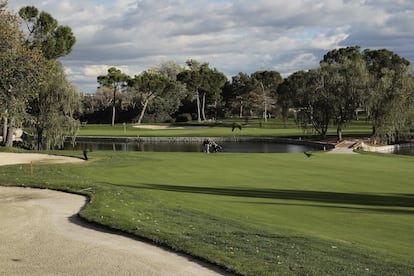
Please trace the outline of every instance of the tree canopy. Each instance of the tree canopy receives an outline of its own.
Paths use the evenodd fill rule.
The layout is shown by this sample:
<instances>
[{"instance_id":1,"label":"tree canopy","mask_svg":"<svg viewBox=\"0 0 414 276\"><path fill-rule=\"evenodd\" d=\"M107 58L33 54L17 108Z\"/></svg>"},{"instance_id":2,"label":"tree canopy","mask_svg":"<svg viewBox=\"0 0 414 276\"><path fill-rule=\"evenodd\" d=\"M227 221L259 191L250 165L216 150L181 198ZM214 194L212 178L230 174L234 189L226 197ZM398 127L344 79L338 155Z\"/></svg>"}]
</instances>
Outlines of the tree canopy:
<instances>
[{"instance_id":1,"label":"tree canopy","mask_svg":"<svg viewBox=\"0 0 414 276\"><path fill-rule=\"evenodd\" d=\"M46 78L45 87L39 91L39 96L30 101L28 110L29 116L29 121L35 130L35 136L36 146L38 150L59 148L63 146L67 136L75 137L80 124L78 120L74 119L75 115L81 112L80 97L73 85L67 81L63 67L58 61L48 61L48 73Z\"/></svg>"},{"instance_id":2,"label":"tree canopy","mask_svg":"<svg viewBox=\"0 0 414 276\"><path fill-rule=\"evenodd\" d=\"M392 142L409 135L414 127L413 123L413 106L411 101L413 76L409 74L409 61L386 49L374 50L365 49L362 53L359 46L351 46L343 48L335 49L325 54L320 63L320 67L312 70L296 72L285 79L278 91L280 101L286 108L290 105L299 109L297 121L305 130L310 123L315 131L324 136L330 123L337 126L338 141L342 139L342 128L349 121L355 118L358 110L363 109L367 111L368 119L373 123L373 139L383 142Z\"/></svg>"},{"instance_id":3,"label":"tree canopy","mask_svg":"<svg viewBox=\"0 0 414 276\"><path fill-rule=\"evenodd\" d=\"M39 14L35 7L22 8L20 14L30 26L28 35L21 31L20 21L17 16L7 11L6 6L7 2L1 2L0 7L0 96L2 103L0 108L3 121L3 139L6 146L13 146L13 129L24 127L29 134L37 137L38 149L58 147L62 145L66 135L74 133L78 123L73 117L80 100L77 92L67 80L62 68L55 58L69 53L75 41L69 27L59 27L56 22L49 14L43 13Z\"/></svg>"},{"instance_id":4,"label":"tree canopy","mask_svg":"<svg viewBox=\"0 0 414 276\"><path fill-rule=\"evenodd\" d=\"M225 83L227 79L225 75L216 69L211 69L207 63L200 64L197 60L188 60L186 63L188 68L177 75L177 80L185 84L186 84L188 90L192 92L195 96L197 105L197 118L200 123L202 120L206 120L205 110L208 98L209 99L214 102L220 97L221 90Z\"/></svg>"},{"instance_id":5,"label":"tree canopy","mask_svg":"<svg viewBox=\"0 0 414 276\"><path fill-rule=\"evenodd\" d=\"M275 71L257 71L252 74L252 79L255 80L257 89L251 91L251 95L260 101L263 107L263 119L266 121L268 117L268 111L270 106L275 104L277 96L277 89L279 85L283 80L279 72ZM260 106L260 103L256 105Z\"/></svg>"},{"instance_id":6,"label":"tree canopy","mask_svg":"<svg viewBox=\"0 0 414 276\"><path fill-rule=\"evenodd\" d=\"M165 97L165 94L172 94L172 91L175 91L175 81L168 77L160 74L154 73L144 72L141 74L136 76L128 81L128 87L130 91L136 94L142 106L141 112L138 119L137 123L141 124L143 118L149 104L151 104L154 100L158 98Z\"/></svg>"},{"instance_id":7,"label":"tree canopy","mask_svg":"<svg viewBox=\"0 0 414 276\"><path fill-rule=\"evenodd\" d=\"M393 142L409 134L414 127L413 122L413 107L411 98L413 94L413 86L412 88L413 77L410 73L410 63L405 59L386 49L373 50L365 49L363 54L370 76L369 90L367 88L366 108L373 127L373 135L375 140Z\"/></svg>"},{"instance_id":8,"label":"tree canopy","mask_svg":"<svg viewBox=\"0 0 414 276\"><path fill-rule=\"evenodd\" d=\"M35 6L26 6L19 9L19 14L26 24L29 35L27 41L32 47L40 48L47 59L56 59L60 57L68 55L71 51L76 42L76 39L70 27L66 26L58 25L58 21L48 13L43 11L41 13Z\"/></svg>"},{"instance_id":9,"label":"tree canopy","mask_svg":"<svg viewBox=\"0 0 414 276\"><path fill-rule=\"evenodd\" d=\"M360 46L352 46L333 50L327 53L321 62L322 84L321 89L325 89L324 93L330 94L330 107L332 114L332 122L336 125L337 129L338 140L342 140L342 130L345 124L353 118L357 108L362 106L367 88L368 76L368 72L360 50Z\"/></svg>"},{"instance_id":10,"label":"tree canopy","mask_svg":"<svg viewBox=\"0 0 414 276\"><path fill-rule=\"evenodd\" d=\"M101 75L97 77L97 80L100 85L100 86L105 87L111 88L113 92L112 103L112 119L111 123L113 127L115 125L116 109L116 95L119 90L120 92L122 88L126 87L127 81L128 81L130 77L126 74L121 71L121 70L114 67L110 67L112 68L109 68L106 75Z\"/></svg>"},{"instance_id":11,"label":"tree canopy","mask_svg":"<svg viewBox=\"0 0 414 276\"><path fill-rule=\"evenodd\" d=\"M0 9L0 99L2 103L0 109L3 120L3 141L6 146L12 146L14 129L20 127L27 117L26 108L29 102L38 96L38 91L44 85L46 72L45 67L46 61L40 51L26 47L24 42L25 36L20 30L17 17L8 12L4 9Z\"/></svg>"}]
</instances>

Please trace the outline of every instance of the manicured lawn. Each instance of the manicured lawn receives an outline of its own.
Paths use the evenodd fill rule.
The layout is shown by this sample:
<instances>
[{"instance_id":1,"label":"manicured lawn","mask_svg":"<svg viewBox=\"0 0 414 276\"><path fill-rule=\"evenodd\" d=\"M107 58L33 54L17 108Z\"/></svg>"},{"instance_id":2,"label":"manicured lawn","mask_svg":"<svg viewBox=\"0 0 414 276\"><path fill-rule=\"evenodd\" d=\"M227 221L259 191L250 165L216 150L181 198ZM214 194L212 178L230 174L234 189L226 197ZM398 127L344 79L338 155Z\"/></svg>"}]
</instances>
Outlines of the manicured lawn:
<instances>
[{"instance_id":1,"label":"manicured lawn","mask_svg":"<svg viewBox=\"0 0 414 276\"><path fill-rule=\"evenodd\" d=\"M150 137L154 136L169 137L214 137L255 136L266 137L270 136L287 137L298 137L310 135L315 135L310 130L306 134L292 122L285 126L280 121L272 120L262 124L261 128L258 120L250 122L247 126L243 126L241 130L236 129L232 132L232 122L228 121L219 126L199 125L177 125L184 128L181 129L162 129L154 130L134 127L134 124L118 124L113 127L106 124L89 124L82 126L78 132L77 136L109 136ZM344 134L351 135L357 134L362 135L370 134L371 130L370 125L365 121L356 121L349 124L344 130ZM336 131L335 127L331 127L328 132L329 135L336 135ZM172 127L178 127L176 125Z\"/></svg>"},{"instance_id":2,"label":"manicured lawn","mask_svg":"<svg viewBox=\"0 0 414 276\"><path fill-rule=\"evenodd\" d=\"M8 185L46 187L75 192L88 188L82 192L91 196L91 204L80 213L84 218L138 235L220 265L232 271L248 275L412 275L414 271L414 157L369 154L343 155L316 153L309 159L303 154L250 154L222 153L216 154L188 153L126 152L89 152L90 160L82 164L41 165L35 164L33 177L28 165L0 167L1 185ZM65 152L69 154L81 156L81 152Z\"/></svg>"},{"instance_id":3,"label":"manicured lawn","mask_svg":"<svg viewBox=\"0 0 414 276\"><path fill-rule=\"evenodd\" d=\"M117 136L140 137L152 137L156 136L161 137L217 137L240 136L299 136L303 134L300 129L294 127L273 129L275 128L255 128L257 127L243 128L241 131L237 129L232 132L231 127L208 127L210 126L196 128L170 129L160 129L156 130L137 128L132 125L126 125L126 132L123 125L116 125L113 127L109 125L88 125L81 128L78 133L78 136L112 136L117 137Z\"/></svg>"}]
</instances>

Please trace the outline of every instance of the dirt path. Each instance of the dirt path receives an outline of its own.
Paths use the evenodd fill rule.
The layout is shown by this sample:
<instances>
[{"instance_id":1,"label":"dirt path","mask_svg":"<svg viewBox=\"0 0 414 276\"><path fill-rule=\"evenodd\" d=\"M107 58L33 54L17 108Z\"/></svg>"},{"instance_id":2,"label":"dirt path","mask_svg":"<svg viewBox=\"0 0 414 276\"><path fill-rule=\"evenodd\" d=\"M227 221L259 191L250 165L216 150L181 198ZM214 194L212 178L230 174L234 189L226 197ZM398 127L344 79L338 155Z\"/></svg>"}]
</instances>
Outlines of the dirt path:
<instances>
[{"instance_id":1,"label":"dirt path","mask_svg":"<svg viewBox=\"0 0 414 276\"><path fill-rule=\"evenodd\" d=\"M334 148L327 153L344 154L356 154L354 151L353 147L352 146L358 141L351 140L347 140L339 144Z\"/></svg>"},{"instance_id":2,"label":"dirt path","mask_svg":"<svg viewBox=\"0 0 414 276\"><path fill-rule=\"evenodd\" d=\"M26 188L0 187L0 275L219 275L220 273L187 258L155 246L126 237L82 226L82 224L75 215L85 203L85 198L81 196L49 190L43 190ZM12 162L22 163L33 161L34 156L30 156L29 161L18 155L15 160L9 159L8 165ZM7 163L3 159L5 153L0 153L0 163ZM44 160L45 156L38 156L37 162Z\"/></svg>"}]
</instances>

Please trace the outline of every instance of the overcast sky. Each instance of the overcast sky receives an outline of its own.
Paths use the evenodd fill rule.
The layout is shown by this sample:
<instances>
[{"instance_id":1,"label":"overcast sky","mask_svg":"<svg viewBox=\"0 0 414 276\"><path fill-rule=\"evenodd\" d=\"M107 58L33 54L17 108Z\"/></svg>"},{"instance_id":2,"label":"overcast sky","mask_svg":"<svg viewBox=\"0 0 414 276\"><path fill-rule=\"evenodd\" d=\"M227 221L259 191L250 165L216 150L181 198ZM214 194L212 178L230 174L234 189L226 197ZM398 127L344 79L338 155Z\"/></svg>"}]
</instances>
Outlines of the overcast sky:
<instances>
[{"instance_id":1,"label":"overcast sky","mask_svg":"<svg viewBox=\"0 0 414 276\"><path fill-rule=\"evenodd\" d=\"M59 24L70 26L78 40L71 54L61 60L65 66L69 80L76 84L81 91L91 93L96 91L98 75L106 74L108 68L114 66L133 76L162 62L173 60L182 65L190 58L203 62L207 62L230 78L240 72L251 73L258 70L275 70L286 76L298 70L316 68L325 53L335 48L357 45L369 49L387 48L414 63L414 0L408 0L282 0L102 0L9 0L9 7L16 11L23 6L31 5L48 12L59 21Z\"/></svg>"}]
</instances>

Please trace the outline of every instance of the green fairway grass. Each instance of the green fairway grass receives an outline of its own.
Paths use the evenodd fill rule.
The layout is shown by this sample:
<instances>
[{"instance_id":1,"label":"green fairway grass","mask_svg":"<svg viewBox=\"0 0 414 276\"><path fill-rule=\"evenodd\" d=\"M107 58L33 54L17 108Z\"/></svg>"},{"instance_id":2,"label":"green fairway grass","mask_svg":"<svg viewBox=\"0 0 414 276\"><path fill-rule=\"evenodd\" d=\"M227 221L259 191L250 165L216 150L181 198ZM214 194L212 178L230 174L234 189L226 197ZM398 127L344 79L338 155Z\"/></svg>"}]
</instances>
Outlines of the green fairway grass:
<instances>
[{"instance_id":1,"label":"green fairway grass","mask_svg":"<svg viewBox=\"0 0 414 276\"><path fill-rule=\"evenodd\" d=\"M311 131L304 132L294 124L292 122L285 126L280 121L270 121L261 125L255 121L245 126L243 126L241 130L237 128L232 131L232 122L224 122L223 124L214 126L201 124L189 125L162 125L172 127L167 129L150 129L140 128L132 124L118 124L114 126L103 124L88 124L81 127L77 134L79 136L107 136L118 137L122 136L129 137L213 137L236 137L240 136L247 137L267 137L271 136L284 137L298 137L312 135L316 134ZM371 126L365 121L355 121L348 125L344 130L344 134L349 135L365 135L371 133ZM328 131L328 135L336 135L336 128L332 126Z\"/></svg>"},{"instance_id":2,"label":"green fairway grass","mask_svg":"<svg viewBox=\"0 0 414 276\"><path fill-rule=\"evenodd\" d=\"M197 153L125 152L89 152L90 160L80 164L35 164L32 176L28 164L0 167L1 185L26 186L49 188L86 194L91 197L91 203L80 213L83 218L137 235L219 265L231 271L246 275L414 275L414 158L407 156L368 154L342 155L338 154L316 153L310 158L298 153L280 154L252 154L230 153L209 154ZM64 152L65 154L81 156L81 152Z\"/></svg>"},{"instance_id":3,"label":"green fairway grass","mask_svg":"<svg viewBox=\"0 0 414 276\"><path fill-rule=\"evenodd\" d=\"M173 127L169 129L147 129L135 127L129 124L127 125L116 125L113 127L109 125L91 125L83 126L78 132L78 136L110 136L117 137L121 136L136 137L152 137L156 136L161 137L217 137L240 136L298 136L302 135L302 131L296 127L280 128L268 128L246 127L241 130L237 129L233 131L231 127L209 126L191 126Z\"/></svg>"}]
</instances>

